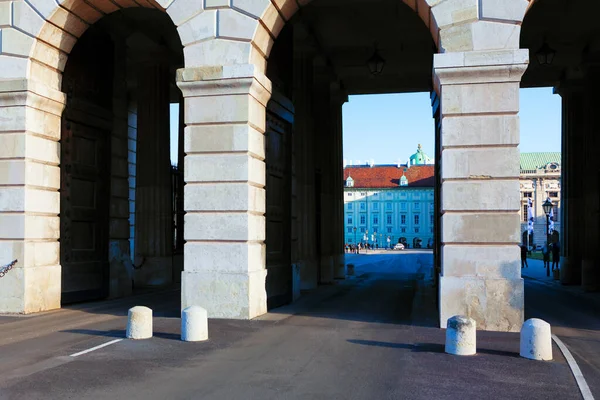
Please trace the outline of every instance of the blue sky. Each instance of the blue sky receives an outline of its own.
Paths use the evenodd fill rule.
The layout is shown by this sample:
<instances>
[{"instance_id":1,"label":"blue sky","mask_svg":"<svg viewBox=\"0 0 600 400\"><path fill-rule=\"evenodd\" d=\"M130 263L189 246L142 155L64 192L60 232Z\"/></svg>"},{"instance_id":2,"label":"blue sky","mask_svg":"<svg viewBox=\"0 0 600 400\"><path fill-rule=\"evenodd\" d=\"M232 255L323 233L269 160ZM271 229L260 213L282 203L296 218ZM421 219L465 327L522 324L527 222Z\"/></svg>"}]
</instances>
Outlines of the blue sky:
<instances>
[{"instance_id":1,"label":"blue sky","mask_svg":"<svg viewBox=\"0 0 600 400\"><path fill-rule=\"evenodd\" d=\"M365 162L372 159L380 164L400 162L405 163L416 150L418 143L422 144L424 151L431 156L434 149L434 129L429 93L417 93L415 94L371 95L352 96L343 107L344 150L344 159ZM520 97L521 105L521 143L520 148L522 152L561 151L561 97L553 94L551 88L540 89L521 89ZM173 118L171 126L171 145L172 160L177 161L177 118ZM172 115L177 115L178 105L171 105Z\"/></svg>"},{"instance_id":2,"label":"blue sky","mask_svg":"<svg viewBox=\"0 0 600 400\"><path fill-rule=\"evenodd\" d=\"M351 96L348 103L343 106L344 159L365 162L372 159L379 164L402 162L405 163L421 143L426 154L433 155L434 147L434 128L429 93L372 95ZM520 97L521 105L520 117L521 123L521 143L520 148L522 152L553 151L561 151L561 97L553 94L551 88L535 89L521 89Z\"/></svg>"}]
</instances>

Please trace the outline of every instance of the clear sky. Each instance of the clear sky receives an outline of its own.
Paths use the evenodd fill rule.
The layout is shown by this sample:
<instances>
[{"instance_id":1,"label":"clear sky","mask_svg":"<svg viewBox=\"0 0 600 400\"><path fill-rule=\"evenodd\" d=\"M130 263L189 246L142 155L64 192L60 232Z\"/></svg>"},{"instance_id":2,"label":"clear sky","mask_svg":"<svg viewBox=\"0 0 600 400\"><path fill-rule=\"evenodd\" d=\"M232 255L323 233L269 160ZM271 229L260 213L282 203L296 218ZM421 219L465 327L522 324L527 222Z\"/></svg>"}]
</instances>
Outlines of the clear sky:
<instances>
[{"instance_id":1,"label":"clear sky","mask_svg":"<svg viewBox=\"0 0 600 400\"><path fill-rule=\"evenodd\" d=\"M418 144L422 144L424 151L432 157L434 149L434 128L429 93L372 95L351 96L348 103L343 106L344 159L365 162L372 159L377 164L396 163L400 161L405 164L411 154L415 153ZM522 89L520 94L521 108L520 114L521 124L521 143L520 148L522 152L561 151L561 97L553 94L551 88L540 89Z\"/></svg>"}]
</instances>

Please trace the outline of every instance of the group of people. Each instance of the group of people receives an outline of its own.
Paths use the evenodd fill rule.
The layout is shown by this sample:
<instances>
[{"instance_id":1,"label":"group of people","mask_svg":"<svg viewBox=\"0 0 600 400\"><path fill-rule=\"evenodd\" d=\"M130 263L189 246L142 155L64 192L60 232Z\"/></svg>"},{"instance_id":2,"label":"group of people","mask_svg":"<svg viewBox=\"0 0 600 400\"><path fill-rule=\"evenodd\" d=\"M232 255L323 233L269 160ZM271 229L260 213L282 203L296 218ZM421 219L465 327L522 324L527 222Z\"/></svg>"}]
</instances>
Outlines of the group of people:
<instances>
[{"instance_id":1,"label":"group of people","mask_svg":"<svg viewBox=\"0 0 600 400\"><path fill-rule=\"evenodd\" d=\"M357 254L359 254L360 249L361 250L371 250L375 248L374 246L368 243L364 244L362 243L357 244L359 245L351 244L347 244L345 245L345 249L346 253ZM378 245L375 247L379 248Z\"/></svg>"},{"instance_id":2,"label":"group of people","mask_svg":"<svg viewBox=\"0 0 600 400\"><path fill-rule=\"evenodd\" d=\"M543 263L544 261L544 268L550 268L550 258L552 255L552 270L559 269L560 257L560 246L559 242L548 244L547 240L542 248ZM524 244L520 245L521 251L521 264L522 268L528 268L527 255L530 251L526 245Z\"/></svg>"}]
</instances>

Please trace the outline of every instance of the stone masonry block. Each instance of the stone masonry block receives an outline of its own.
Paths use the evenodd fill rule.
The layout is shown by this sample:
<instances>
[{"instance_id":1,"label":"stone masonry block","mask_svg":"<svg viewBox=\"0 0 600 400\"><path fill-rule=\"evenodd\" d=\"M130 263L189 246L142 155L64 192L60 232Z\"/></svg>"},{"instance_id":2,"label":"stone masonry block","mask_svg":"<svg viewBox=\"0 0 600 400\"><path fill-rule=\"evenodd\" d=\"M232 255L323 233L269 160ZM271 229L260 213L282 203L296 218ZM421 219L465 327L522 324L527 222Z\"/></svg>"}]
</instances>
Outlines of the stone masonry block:
<instances>
[{"instance_id":1,"label":"stone masonry block","mask_svg":"<svg viewBox=\"0 0 600 400\"><path fill-rule=\"evenodd\" d=\"M519 150L515 147L498 147L496 148L473 148L447 149L442 152L442 179L475 179L488 180L496 178L513 178L518 179L519 175Z\"/></svg>"},{"instance_id":2,"label":"stone masonry block","mask_svg":"<svg viewBox=\"0 0 600 400\"><path fill-rule=\"evenodd\" d=\"M186 127L185 136L185 154L196 153L232 152L247 152L251 154L256 158L261 159L265 159L264 140L264 135L260 132L246 124L229 124L225 125L203 125Z\"/></svg>"},{"instance_id":3,"label":"stone masonry block","mask_svg":"<svg viewBox=\"0 0 600 400\"><path fill-rule=\"evenodd\" d=\"M1 45L2 53L9 54L26 57L29 56L33 42L33 38L32 37L14 29L11 28L7 29L2 29L1 41Z\"/></svg>"},{"instance_id":4,"label":"stone masonry block","mask_svg":"<svg viewBox=\"0 0 600 400\"><path fill-rule=\"evenodd\" d=\"M516 179L512 180L483 180L461 181L446 181L442 183L442 211L473 211L477 210L494 211L519 211L520 207L520 200L519 181Z\"/></svg>"},{"instance_id":5,"label":"stone masonry block","mask_svg":"<svg viewBox=\"0 0 600 400\"><path fill-rule=\"evenodd\" d=\"M485 213L481 214L471 213L447 213L442 216L442 240L444 244L459 243L492 243L505 244L512 243L516 244L520 242L519 232L520 222L519 213Z\"/></svg>"},{"instance_id":6,"label":"stone masonry block","mask_svg":"<svg viewBox=\"0 0 600 400\"><path fill-rule=\"evenodd\" d=\"M285 25L285 21L284 21L276 7L271 3L270 3L265 10L262 15L261 20L265 26L271 33L274 37L278 36Z\"/></svg>"},{"instance_id":7,"label":"stone masonry block","mask_svg":"<svg viewBox=\"0 0 600 400\"><path fill-rule=\"evenodd\" d=\"M249 63L252 46L250 42L242 42L218 38L216 39L195 43L184 48L184 54L186 62L186 67L196 67L204 65L223 65L244 64Z\"/></svg>"},{"instance_id":8,"label":"stone masonry block","mask_svg":"<svg viewBox=\"0 0 600 400\"><path fill-rule=\"evenodd\" d=\"M481 4L480 7L481 19L500 20L516 23L522 22L529 4L528 0L479 0Z\"/></svg>"},{"instance_id":9,"label":"stone masonry block","mask_svg":"<svg viewBox=\"0 0 600 400\"><path fill-rule=\"evenodd\" d=\"M516 245L444 245L442 248L443 270L443 275L460 277L465 276L478 277L492 279L518 279L521 277L520 266L520 248Z\"/></svg>"},{"instance_id":10,"label":"stone masonry block","mask_svg":"<svg viewBox=\"0 0 600 400\"><path fill-rule=\"evenodd\" d=\"M479 329L491 331L518 332L523 322L524 287L522 279L487 279L475 277L462 277L440 276L440 319L442 328L446 328L446 321L454 315L464 315L475 320Z\"/></svg>"},{"instance_id":11,"label":"stone masonry block","mask_svg":"<svg viewBox=\"0 0 600 400\"><path fill-rule=\"evenodd\" d=\"M263 13L270 3L270 0L232 0L232 8L239 10L251 16L256 19L259 19Z\"/></svg>"},{"instance_id":12,"label":"stone masonry block","mask_svg":"<svg viewBox=\"0 0 600 400\"><path fill-rule=\"evenodd\" d=\"M507 82L505 83L471 84L449 85L443 85L441 105L443 115L467 114L506 113L518 113L519 109L519 82Z\"/></svg>"},{"instance_id":13,"label":"stone masonry block","mask_svg":"<svg viewBox=\"0 0 600 400\"><path fill-rule=\"evenodd\" d=\"M458 25L470 21L477 21L479 14L479 0L447 0L440 3L431 8L431 12L439 28L443 30L445 26L452 25Z\"/></svg>"},{"instance_id":14,"label":"stone masonry block","mask_svg":"<svg viewBox=\"0 0 600 400\"><path fill-rule=\"evenodd\" d=\"M184 189L185 209L187 212L196 211L247 211L265 214L266 206L265 190L248 184L244 182L243 183L199 184L187 184Z\"/></svg>"},{"instance_id":15,"label":"stone masonry block","mask_svg":"<svg viewBox=\"0 0 600 400\"><path fill-rule=\"evenodd\" d=\"M185 112L186 125L195 124L224 123L248 123L260 131L264 132L265 128L265 120L266 116L265 107L261 104L253 97L247 94L240 94L238 95L210 96L202 97L189 97L185 99Z\"/></svg>"},{"instance_id":16,"label":"stone masonry block","mask_svg":"<svg viewBox=\"0 0 600 400\"><path fill-rule=\"evenodd\" d=\"M476 145L483 146L497 145L518 146L520 139L520 132L519 117L516 115L505 115L501 116L448 116L443 119L441 141L441 145L445 149L456 146L458 147L467 145L472 146Z\"/></svg>"},{"instance_id":17,"label":"stone masonry block","mask_svg":"<svg viewBox=\"0 0 600 400\"><path fill-rule=\"evenodd\" d=\"M255 242L240 242L236 243L228 242L196 242L188 241L184 248L184 263L186 271L197 272L245 273L264 269L266 258L264 244Z\"/></svg>"},{"instance_id":18,"label":"stone masonry block","mask_svg":"<svg viewBox=\"0 0 600 400\"><path fill-rule=\"evenodd\" d=\"M178 27L178 31L183 45L186 46L189 44L210 38L215 38L217 35L216 29L217 23L217 11L211 10L213 11L206 11L199 14Z\"/></svg>"},{"instance_id":19,"label":"stone masonry block","mask_svg":"<svg viewBox=\"0 0 600 400\"><path fill-rule=\"evenodd\" d=\"M246 213L233 213L217 212L215 213L187 213L185 216L185 240L222 241L265 241L265 216Z\"/></svg>"},{"instance_id":20,"label":"stone masonry block","mask_svg":"<svg viewBox=\"0 0 600 400\"><path fill-rule=\"evenodd\" d=\"M251 182L259 186L264 186L266 177L265 162L244 154L230 153L230 154L192 155L185 156L185 165L184 169L185 179L186 183L199 182L218 182L222 181L235 182Z\"/></svg>"},{"instance_id":21,"label":"stone masonry block","mask_svg":"<svg viewBox=\"0 0 600 400\"><path fill-rule=\"evenodd\" d=\"M33 313L51 310L60 308L61 290L61 265L53 265L51 266L32 267L23 269L24 273L24 313Z\"/></svg>"},{"instance_id":22,"label":"stone masonry block","mask_svg":"<svg viewBox=\"0 0 600 400\"><path fill-rule=\"evenodd\" d=\"M249 41L253 39L258 23L256 20L244 14L232 9L223 9L218 11L218 20L217 25L218 27L217 36L221 38L226 38L236 40L247 40Z\"/></svg>"},{"instance_id":23,"label":"stone masonry block","mask_svg":"<svg viewBox=\"0 0 600 400\"><path fill-rule=\"evenodd\" d=\"M193 272L183 271L182 276L182 294L181 305L182 309L195 304L202 304L208 312L208 318L251 319L266 313L266 293L265 284L267 271L263 269L255 272L235 274L231 273L225 274L218 272Z\"/></svg>"},{"instance_id":24,"label":"stone masonry block","mask_svg":"<svg viewBox=\"0 0 600 400\"><path fill-rule=\"evenodd\" d=\"M175 0L168 6L167 11L173 22L176 26L180 26L185 22L189 20L203 11L203 6L204 2L196 0Z\"/></svg>"}]
</instances>

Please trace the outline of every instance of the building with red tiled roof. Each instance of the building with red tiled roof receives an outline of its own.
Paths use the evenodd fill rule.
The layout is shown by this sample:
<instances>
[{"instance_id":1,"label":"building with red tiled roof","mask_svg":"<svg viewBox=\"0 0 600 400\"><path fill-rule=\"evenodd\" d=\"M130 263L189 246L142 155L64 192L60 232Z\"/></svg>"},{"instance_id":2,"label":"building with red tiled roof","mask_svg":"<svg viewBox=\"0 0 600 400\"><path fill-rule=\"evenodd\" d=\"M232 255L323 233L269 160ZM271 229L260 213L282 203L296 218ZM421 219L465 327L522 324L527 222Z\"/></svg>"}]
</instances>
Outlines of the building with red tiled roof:
<instances>
[{"instance_id":1,"label":"building with red tiled roof","mask_svg":"<svg viewBox=\"0 0 600 400\"><path fill-rule=\"evenodd\" d=\"M431 163L431 159L424 154L419 146L417 154L413 155L407 164L389 165L376 165L372 163L366 165L348 166L344 167L344 179L345 241L350 244L359 243L369 243L383 248L401 241L410 247L429 247L433 245L434 227L434 190L435 182L434 167Z\"/></svg>"}]
</instances>

